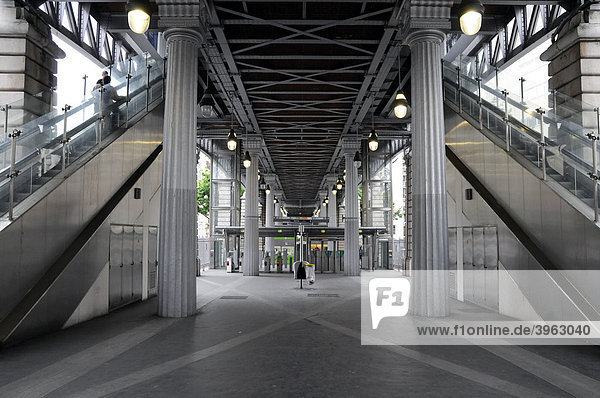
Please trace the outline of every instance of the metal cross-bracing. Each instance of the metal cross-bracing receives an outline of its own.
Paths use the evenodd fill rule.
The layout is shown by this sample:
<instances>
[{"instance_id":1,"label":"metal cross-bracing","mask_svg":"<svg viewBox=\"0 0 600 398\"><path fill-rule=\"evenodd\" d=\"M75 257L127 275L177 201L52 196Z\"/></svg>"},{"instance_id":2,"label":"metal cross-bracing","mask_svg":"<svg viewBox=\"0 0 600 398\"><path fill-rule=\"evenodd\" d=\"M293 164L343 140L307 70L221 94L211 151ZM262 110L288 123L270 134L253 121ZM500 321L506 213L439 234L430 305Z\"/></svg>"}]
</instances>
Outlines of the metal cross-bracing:
<instances>
[{"instance_id":1,"label":"metal cross-bracing","mask_svg":"<svg viewBox=\"0 0 600 398\"><path fill-rule=\"evenodd\" d=\"M382 139L394 139L407 134L405 121L389 118L389 97L392 93L390 74L397 75L398 52L403 48L397 38L399 2L391 1L279 1L218 1L208 2L209 37L203 51L215 53L207 57L207 67L225 105L234 111L238 137L243 138L244 130L263 138L264 144L261 169L278 174L288 204L309 205L318 197L318 189L327 171L339 166L341 138L345 135L367 135L373 122ZM224 136L231 126L229 115L222 114L220 118L212 120L200 120L200 137L206 138L218 135ZM374 98L376 108L372 108L367 98ZM373 111L377 117L368 117Z\"/></svg>"},{"instance_id":2,"label":"metal cross-bracing","mask_svg":"<svg viewBox=\"0 0 600 398\"><path fill-rule=\"evenodd\" d=\"M131 35L127 29L127 24L125 10L125 3L115 2L104 3L90 2L63 1L17 0L21 5L28 7L30 11L36 14L46 23L73 43L81 48L93 58L105 65L117 64L138 53L148 49L146 48L140 49L138 45L132 42ZM136 37L136 41L143 40L147 48L149 44L148 37Z\"/></svg>"},{"instance_id":3,"label":"metal cross-bracing","mask_svg":"<svg viewBox=\"0 0 600 398\"><path fill-rule=\"evenodd\" d=\"M469 36L461 35L457 24L453 24L453 32L448 35L446 45L447 49L446 60L451 61L462 55L470 57L472 65L467 65L472 75L487 78L504 65L517 57L525 50L547 39L552 32L563 23L578 6L580 1L513 1L501 2L490 1L484 2L486 9L481 32L476 36Z\"/></svg>"}]
</instances>

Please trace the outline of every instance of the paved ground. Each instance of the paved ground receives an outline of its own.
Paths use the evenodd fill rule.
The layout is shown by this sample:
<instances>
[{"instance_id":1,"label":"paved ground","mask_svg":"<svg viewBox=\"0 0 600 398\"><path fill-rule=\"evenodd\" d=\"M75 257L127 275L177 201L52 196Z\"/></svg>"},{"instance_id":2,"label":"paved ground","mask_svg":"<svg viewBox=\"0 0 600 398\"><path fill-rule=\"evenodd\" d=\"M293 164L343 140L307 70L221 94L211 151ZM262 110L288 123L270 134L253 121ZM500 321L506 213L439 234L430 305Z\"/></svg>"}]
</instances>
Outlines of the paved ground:
<instances>
[{"instance_id":1,"label":"paved ground","mask_svg":"<svg viewBox=\"0 0 600 398\"><path fill-rule=\"evenodd\" d=\"M333 275L317 275L318 280L311 290L299 290L288 274L267 274L252 278L210 270L206 275L198 279L198 299L200 310L197 316L185 319L163 319L155 316L156 299L129 306L92 321L0 351L0 397L101 397L393 397L437 397L568 396L587 397L600 396L600 350L596 347L469 347L465 346L429 347L360 346L360 279ZM308 294L324 294L337 297L309 297Z\"/></svg>"}]
</instances>

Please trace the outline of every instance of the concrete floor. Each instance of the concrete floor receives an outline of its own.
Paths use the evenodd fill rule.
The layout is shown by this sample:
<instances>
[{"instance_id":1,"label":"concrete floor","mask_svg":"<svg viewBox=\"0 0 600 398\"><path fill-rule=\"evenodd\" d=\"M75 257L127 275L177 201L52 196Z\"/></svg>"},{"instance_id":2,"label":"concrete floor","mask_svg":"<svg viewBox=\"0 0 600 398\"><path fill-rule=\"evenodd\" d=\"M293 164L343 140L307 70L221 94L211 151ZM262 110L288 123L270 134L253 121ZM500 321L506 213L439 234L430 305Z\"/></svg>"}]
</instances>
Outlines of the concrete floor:
<instances>
[{"instance_id":1,"label":"concrete floor","mask_svg":"<svg viewBox=\"0 0 600 398\"><path fill-rule=\"evenodd\" d=\"M212 270L198 280L199 315L184 319L162 319L155 316L156 299L132 305L95 320L0 351L0 397L164 397L441 397L566 396L587 397L600 396L600 348L587 346L575 347L439 346L405 347L360 345L360 280L333 274L319 275L311 290L299 290L289 274L265 274L258 277L249 277ZM309 293L323 293L340 297L308 297Z\"/></svg>"}]
</instances>

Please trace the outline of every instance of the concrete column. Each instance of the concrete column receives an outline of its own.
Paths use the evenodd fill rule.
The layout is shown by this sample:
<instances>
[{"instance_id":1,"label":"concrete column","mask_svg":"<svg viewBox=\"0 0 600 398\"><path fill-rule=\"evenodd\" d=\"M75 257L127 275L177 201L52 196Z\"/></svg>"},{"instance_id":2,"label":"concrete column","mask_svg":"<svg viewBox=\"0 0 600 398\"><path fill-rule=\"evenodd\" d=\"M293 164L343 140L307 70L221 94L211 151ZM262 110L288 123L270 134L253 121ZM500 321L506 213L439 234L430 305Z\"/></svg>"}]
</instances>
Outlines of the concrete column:
<instances>
[{"instance_id":1,"label":"concrete column","mask_svg":"<svg viewBox=\"0 0 600 398\"><path fill-rule=\"evenodd\" d=\"M412 125L413 131L412 141L413 147L413 250L414 256L413 267L415 271L413 309L416 314L424 316L446 316L449 312L447 289L448 250L447 233L446 169L441 62L441 46L445 36L443 32L436 30L416 30L406 38L411 48L411 76L413 99Z\"/></svg>"},{"instance_id":2,"label":"concrete column","mask_svg":"<svg viewBox=\"0 0 600 398\"><path fill-rule=\"evenodd\" d=\"M319 198L319 216L320 218L324 218L328 216L327 211L327 206L328 205L324 204L324 200L327 195L328 194L324 191L320 191L318 196Z\"/></svg>"},{"instance_id":3,"label":"concrete column","mask_svg":"<svg viewBox=\"0 0 600 398\"><path fill-rule=\"evenodd\" d=\"M278 203L274 203L274 212L273 217L280 217L282 216L281 211L281 202L283 198L283 191L279 190L275 190L274 192L273 190L273 197L278 199ZM274 225L279 225L279 223L274 223Z\"/></svg>"},{"instance_id":4,"label":"concrete column","mask_svg":"<svg viewBox=\"0 0 600 398\"><path fill-rule=\"evenodd\" d=\"M327 184L329 199L328 209L327 212L327 216L329 219L328 227L337 227L337 202L336 195L333 194L332 189L337 180L337 176L333 175L327 177Z\"/></svg>"},{"instance_id":5,"label":"concrete column","mask_svg":"<svg viewBox=\"0 0 600 398\"><path fill-rule=\"evenodd\" d=\"M187 29L170 29L165 32L168 55L164 123L162 184L160 215L158 307L158 315L165 317L185 317L196 313L196 280L197 208L196 141L198 54L201 38L197 32Z\"/></svg>"},{"instance_id":6,"label":"concrete column","mask_svg":"<svg viewBox=\"0 0 600 398\"><path fill-rule=\"evenodd\" d=\"M252 159L251 166L246 169L246 189L245 193L246 197L245 214L244 243L243 272L244 276L259 276L259 270L260 259L259 248L259 223L258 194L258 169L259 157L262 144L262 139L250 137L245 143L245 150L248 150Z\"/></svg>"},{"instance_id":7,"label":"concrete column","mask_svg":"<svg viewBox=\"0 0 600 398\"><path fill-rule=\"evenodd\" d=\"M342 147L345 160L346 174L345 213L344 240L344 274L348 276L360 276L359 250L359 221L358 192L358 171L354 164L353 160L355 153L360 147L359 142L355 139L349 138L343 140Z\"/></svg>"},{"instance_id":8,"label":"concrete column","mask_svg":"<svg viewBox=\"0 0 600 398\"><path fill-rule=\"evenodd\" d=\"M274 195L272 189L269 194L266 194L265 205L265 227L274 227L274 222L273 218L274 216L274 200L273 202ZM265 255L268 253L272 260L274 259L273 254L274 256L274 237L267 237L265 240Z\"/></svg>"}]
</instances>

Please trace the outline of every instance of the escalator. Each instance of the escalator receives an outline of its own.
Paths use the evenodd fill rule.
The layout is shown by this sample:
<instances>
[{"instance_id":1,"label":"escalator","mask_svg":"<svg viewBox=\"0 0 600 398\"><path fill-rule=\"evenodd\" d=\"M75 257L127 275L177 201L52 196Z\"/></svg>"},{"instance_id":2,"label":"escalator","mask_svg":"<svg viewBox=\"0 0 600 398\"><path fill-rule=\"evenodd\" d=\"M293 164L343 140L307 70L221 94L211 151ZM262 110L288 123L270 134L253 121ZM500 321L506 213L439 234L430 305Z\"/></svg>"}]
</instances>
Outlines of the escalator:
<instances>
[{"instance_id":1,"label":"escalator","mask_svg":"<svg viewBox=\"0 0 600 398\"><path fill-rule=\"evenodd\" d=\"M582 126L582 113L593 111L591 107L556 93L549 93L544 104L534 104L513 98L505 91L499 91L482 84L481 80L467 76L459 67L444 62L443 71L447 157L449 162L489 206L501 224L518 243L514 245L505 244L504 249L500 251L501 261L508 272L522 270L542 270L551 282L547 285L555 287L546 294L563 297L572 312L579 312L580 319L599 320L600 301L596 293L598 262L598 243L600 239L600 229L597 222L598 210L597 164L595 131ZM477 212L472 212L470 222L488 224L490 219L477 219ZM541 281L530 281L530 286L541 285ZM522 247L524 254L519 257L518 252Z\"/></svg>"},{"instance_id":2,"label":"escalator","mask_svg":"<svg viewBox=\"0 0 600 398\"><path fill-rule=\"evenodd\" d=\"M111 66L113 86L121 98L114 102L103 99L104 92L101 88L78 105L55 110L25 124L13 127L0 143L0 174L8 177L0 183L0 266L3 276L0 285L0 345L10 344L38 334L59 329L68 322L73 323L72 316L92 289L104 288L98 282L100 274L108 269L108 238L111 222L141 219L146 208L159 199L162 135L164 75L162 62L139 56Z\"/></svg>"}]
</instances>

